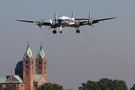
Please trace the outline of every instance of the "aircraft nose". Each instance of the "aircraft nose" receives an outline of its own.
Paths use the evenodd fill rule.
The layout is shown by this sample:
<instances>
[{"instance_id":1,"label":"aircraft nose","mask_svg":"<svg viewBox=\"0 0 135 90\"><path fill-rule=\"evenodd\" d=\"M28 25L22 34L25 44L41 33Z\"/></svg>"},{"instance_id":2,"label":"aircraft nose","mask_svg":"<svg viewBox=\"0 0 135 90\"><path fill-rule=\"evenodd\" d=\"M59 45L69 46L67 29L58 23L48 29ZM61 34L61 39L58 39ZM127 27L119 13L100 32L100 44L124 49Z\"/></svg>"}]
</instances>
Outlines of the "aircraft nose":
<instances>
[{"instance_id":1,"label":"aircraft nose","mask_svg":"<svg viewBox=\"0 0 135 90\"><path fill-rule=\"evenodd\" d=\"M65 21L63 19L59 19L58 22L60 24L61 24Z\"/></svg>"}]
</instances>

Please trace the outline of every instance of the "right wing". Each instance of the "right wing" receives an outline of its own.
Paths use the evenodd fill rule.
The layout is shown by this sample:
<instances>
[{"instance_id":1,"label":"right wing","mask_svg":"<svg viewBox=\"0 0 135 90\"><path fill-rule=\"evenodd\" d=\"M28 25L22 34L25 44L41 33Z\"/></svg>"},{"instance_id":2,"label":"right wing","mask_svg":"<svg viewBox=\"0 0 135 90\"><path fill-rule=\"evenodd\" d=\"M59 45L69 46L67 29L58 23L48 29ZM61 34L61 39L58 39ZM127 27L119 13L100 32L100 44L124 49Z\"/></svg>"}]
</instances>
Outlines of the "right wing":
<instances>
[{"instance_id":1,"label":"right wing","mask_svg":"<svg viewBox=\"0 0 135 90\"><path fill-rule=\"evenodd\" d=\"M41 25L47 26L51 26L53 25L49 22L47 22L40 20L42 21L35 21L23 20L16 20L22 22L35 23L36 25L40 25L43 26Z\"/></svg>"},{"instance_id":2,"label":"right wing","mask_svg":"<svg viewBox=\"0 0 135 90\"><path fill-rule=\"evenodd\" d=\"M18 20L17 18L17 21L23 22L34 23L35 23L35 21L31 21L25 20Z\"/></svg>"}]
</instances>

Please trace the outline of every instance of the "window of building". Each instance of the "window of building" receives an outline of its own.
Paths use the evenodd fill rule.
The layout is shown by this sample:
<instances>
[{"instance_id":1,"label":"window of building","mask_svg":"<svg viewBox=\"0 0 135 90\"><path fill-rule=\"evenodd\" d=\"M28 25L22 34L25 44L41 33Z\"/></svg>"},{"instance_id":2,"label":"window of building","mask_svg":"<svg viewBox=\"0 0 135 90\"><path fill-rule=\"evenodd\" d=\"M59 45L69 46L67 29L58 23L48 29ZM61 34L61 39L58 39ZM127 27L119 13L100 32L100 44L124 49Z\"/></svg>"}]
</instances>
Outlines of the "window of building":
<instances>
[{"instance_id":1,"label":"window of building","mask_svg":"<svg viewBox=\"0 0 135 90\"><path fill-rule=\"evenodd\" d=\"M28 67L30 66L26 65L26 69L30 68Z\"/></svg>"},{"instance_id":2,"label":"window of building","mask_svg":"<svg viewBox=\"0 0 135 90\"><path fill-rule=\"evenodd\" d=\"M38 60L38 64L41 64L43 62L39 61Z\"/></svg>"},{"instance_id":3,"label":"window of building","mask_svg":"<svg viewBox=\"0 0 135 90\"><path fill-rule=\"evenodd\" d=\"M38 75L39 74L43 73L40 71L42 70L38 71Z\"/></svg>"},{"instance_id":4,"label":"window of building","mask_svg":"<svg viewBox=\"0 0 135 90\"><path fill-rule=\"evenodd\" d=\"M46 66L44 66L44 69L46 69Z\"/></svg>"},{"instance_id":5,"label":"window of building","mask_svg":"<svg viewBox=\"0 0 135 90\"><path fill-rule=\"evenodd\" d=\"M26 59L25 64L28 64L29 61L27 60Z\"/></svg>"},{"instance_id":6,"label":"window of building","mask_svg":"<svg viewBox=\"0 0 135 90\"><path fill-rule=\"evenodd\" d=\"M26 74L28 74L28 71L25 71Z\"/></svg>"},{"instance_id":7,"label":"window of building","mask_svg":"<svg viewBox=\"0 0 135 90\"><path fill-rule=\"evenodd\" d=\"M39 65L39 69L42 69L41 65L40 67Z\"/></svg>"},{"instance_id":8,"label":"window of building","mask_svg":"<svg viewBox=\"0 0 135 90\"><path fill-rule=\"evenodd\" d=\"M46 65L46 61L44 61L45 66Z\"/></svg>"},{"instance_id":9,"label":"window of building","mask_svg":"<svg viewBox=\"0 0 135 90\"><path fill-rule=\"evenodd\" d=\"M18 85L13 84L12 86L16 87Z\"/></svg>"},{"instance_id":10,"label":"window of building","mask_svg":"<svg viewBox=\"0 0 135 90\"><path fill-rule=\"evenodd\" d=\"M35 62L31 61L32 64Z\"/></svg>"}]
</instances>

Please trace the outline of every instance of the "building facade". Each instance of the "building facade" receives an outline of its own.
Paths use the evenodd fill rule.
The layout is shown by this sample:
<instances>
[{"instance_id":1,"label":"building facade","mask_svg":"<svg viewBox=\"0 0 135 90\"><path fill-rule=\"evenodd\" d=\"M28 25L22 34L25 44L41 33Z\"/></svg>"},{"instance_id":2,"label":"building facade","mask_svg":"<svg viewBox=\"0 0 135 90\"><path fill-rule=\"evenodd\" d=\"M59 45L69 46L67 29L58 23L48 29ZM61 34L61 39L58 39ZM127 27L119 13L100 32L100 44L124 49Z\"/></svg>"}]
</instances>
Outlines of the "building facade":
<instances>
[{"instance_id":1,"label":"building facade","mask_svg":"<svg viewBox=\"0 0 135 90\"><path fill-rule=\"evenodd\" d=\"M36 57L37 58L35 58L29 45L28 45L24 54L23 59L23 60L18 62L15 69L15 75L11 75L0 77L0 88L4 88L11 87L16 89L14 90L36 90L36 88L37 88L41 85L45 83L48 83L47 72L47 57L42 47L42 45L41 45L38 53Z\"/></svg>"}]
</instances>

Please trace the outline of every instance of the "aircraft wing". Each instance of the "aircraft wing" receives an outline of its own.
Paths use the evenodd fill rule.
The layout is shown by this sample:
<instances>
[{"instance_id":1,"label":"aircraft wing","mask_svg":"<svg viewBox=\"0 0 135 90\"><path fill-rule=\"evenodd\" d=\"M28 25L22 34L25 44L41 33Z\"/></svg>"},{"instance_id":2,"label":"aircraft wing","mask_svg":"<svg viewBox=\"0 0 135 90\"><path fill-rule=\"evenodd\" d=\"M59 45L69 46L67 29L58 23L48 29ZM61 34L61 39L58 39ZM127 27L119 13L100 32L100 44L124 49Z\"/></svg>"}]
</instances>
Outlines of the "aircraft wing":
<instances>
[{"instance_id":1,"label":"aircraft wing","mask_svg":"<svg viewBox=\"0 0 135 90\"><path fill-rule=\"evenodd\" d=\"M22 22L34 23L36 21L32 21L24 20L16 20Z\"/></svg>"},{"instance_id":2,"label":"aircraft wing","mask_svg":"<svg viewBox=\"0 0 135 90\"><path fill-rule=\"evenodd\" d=\"M53 25L49 22L47 22L40 20L42 21L35 21L23 20L16 20L22 22L35 23L38 25L40 24L41 25L47 26L51 26Z\"/></svg>"},{"instance_id":3,"label":"aircraft wing","mask_svg":"<svg viewBox=\"0 0 135 90\"><path fill-rule=\"evenodd\" d=\"M42 25L47 26L51 26L53 25L49 22L42 22Z\"/></svg>"},{"instance_id":4,"label":"aircraft wing","mask_svg":"<svg viewBox=\"0 0 135 90\"><path fill-rule=\"evenodd\" d=\"M77 20L89 20L86 18L76 18L78 19L74 19Z\"/></svg>"},{"instance_id":5,"label":"aircraft wing","mask_svg":"<svg viewBox=\"0 0 135 90\"><path fill-rule=\"evenodd\" d=\"M97 23L101 21L109 20L117 18L118 17L113 17L111 18L107 18L94 20L92 21L93 25L95 23Z\"/></svg>"},{"instance_id":6,"label":"aircraft wing","mask_svg":"<svg viewBox=\"0 0 135 90\"><path fill-rule=\"evenodd\" d=\"M117 18L118 17L111 17L113 18L109 18L97 19L91 21L93 25L94 24L99 23L101 21L109 20ZM80 26L87 25L89 24L89 19L74 19L77 20L80 22Z\"/></svg>"}]
</instances>

